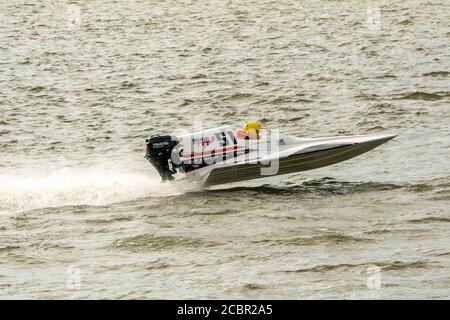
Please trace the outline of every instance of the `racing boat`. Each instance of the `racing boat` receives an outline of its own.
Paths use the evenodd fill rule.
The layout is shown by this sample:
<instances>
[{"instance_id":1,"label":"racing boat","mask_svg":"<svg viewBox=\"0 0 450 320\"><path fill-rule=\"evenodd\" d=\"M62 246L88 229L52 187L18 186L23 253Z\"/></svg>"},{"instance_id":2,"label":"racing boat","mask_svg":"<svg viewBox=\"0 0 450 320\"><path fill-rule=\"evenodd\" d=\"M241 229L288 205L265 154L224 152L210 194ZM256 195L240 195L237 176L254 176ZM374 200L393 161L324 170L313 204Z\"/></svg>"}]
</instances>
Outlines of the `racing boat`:
<instances>
[{"instance_id":1,"label":"racing boat","mask_svg":"<svg viewBox=\"0 0 450 320\"><path fill-rule=\"evenodd\" d=\"M177 176L205 187L210 186L287 174L314 169L338 163L360 155L377 147L394 138L397 135L387 134L342 136L313 138L299 138L292 136L278 134L276 131L266 132L256 139L252 140L247 137L242 137L230 127L221 127L180 136L165 136L155 135L146 140L146 157L159 173L163 181L174 180Z\"/></svg>"}]
</instances>

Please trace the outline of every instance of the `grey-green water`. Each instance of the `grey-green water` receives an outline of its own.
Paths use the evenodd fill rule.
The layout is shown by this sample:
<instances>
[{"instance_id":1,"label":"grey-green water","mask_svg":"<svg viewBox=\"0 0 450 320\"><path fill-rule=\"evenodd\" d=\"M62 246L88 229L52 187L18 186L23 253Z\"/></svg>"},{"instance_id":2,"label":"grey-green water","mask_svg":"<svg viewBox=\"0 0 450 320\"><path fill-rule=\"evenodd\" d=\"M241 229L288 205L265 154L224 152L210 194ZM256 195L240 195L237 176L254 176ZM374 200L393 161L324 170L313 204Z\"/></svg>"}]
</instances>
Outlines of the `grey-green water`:
<instances>
[{"instance_id":1,"label":"grey-green water","mask_svg":"<svg viewBox=\"0 0 450 320\"><path fill-rule=\"evenodd\" d=\"M0 298L276 298L302 299L319 298L357 299L422 298L450 298L450 136L450 53L450 6L448 1L103 1L0 1ZM143 141L150 133L192 128L194 119L202 120L204 126L239 125L247 119L259 119L266 127L301 136L378 133L398 133L397 139L355 159L323 169L210 190L197 190L187 184L161 185L156 174L143 158Z\"/></svg>"}]
</instances>

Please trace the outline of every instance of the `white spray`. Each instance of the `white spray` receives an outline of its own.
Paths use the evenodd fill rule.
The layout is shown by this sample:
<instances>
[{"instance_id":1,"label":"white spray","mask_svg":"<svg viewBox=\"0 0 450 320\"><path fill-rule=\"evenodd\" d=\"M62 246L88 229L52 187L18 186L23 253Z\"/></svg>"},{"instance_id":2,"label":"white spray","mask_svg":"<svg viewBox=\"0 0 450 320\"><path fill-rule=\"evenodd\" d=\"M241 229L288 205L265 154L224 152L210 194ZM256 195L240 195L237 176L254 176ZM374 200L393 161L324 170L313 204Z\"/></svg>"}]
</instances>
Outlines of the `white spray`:
<instances>
[{"instance_id":1,"label":"white spray","mask_svg":"<svg viewBox=\"0 0 450 320\"><path fill-rule=\"evenodd\" d=\"M56 169L38 168L23 170L0 170L0 213L10 213L49 207L56 207L70 205L103 205L128 201L140 198L166 196L181 194L187 191L188 186L181 184L162 184L159 177L150 168L144 169L132 169L123 165L105 164L99 164L86 167L68 167Z\"/></svg>"}]
</instances>

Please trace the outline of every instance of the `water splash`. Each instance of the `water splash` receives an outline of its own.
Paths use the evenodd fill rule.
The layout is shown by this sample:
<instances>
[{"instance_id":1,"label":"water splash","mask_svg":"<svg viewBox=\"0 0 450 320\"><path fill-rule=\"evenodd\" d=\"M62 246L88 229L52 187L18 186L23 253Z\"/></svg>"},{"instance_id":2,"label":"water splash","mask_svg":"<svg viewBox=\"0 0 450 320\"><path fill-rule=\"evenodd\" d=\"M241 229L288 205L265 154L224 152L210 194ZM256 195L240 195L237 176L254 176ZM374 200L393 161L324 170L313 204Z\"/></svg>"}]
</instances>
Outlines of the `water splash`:
<instances>
[{"instance_id":1,"label":"water splash","mask_svg":"<svg viewBox=\"0 0 450 320\"><path fill-rule=\"evenodd\" d=\"M52 170L48 169L18 170L14 172L0 172L0 213L11 213L50 207L57 207L71 205L103 205L128 201L140 198L170 196L182 194L190 188L186 183L173 183L161 184L160 179L149 170L130 169L123 166L111 166L103 165L92 165L88 167L68 167Z\"/></svg>"}]
</instances>

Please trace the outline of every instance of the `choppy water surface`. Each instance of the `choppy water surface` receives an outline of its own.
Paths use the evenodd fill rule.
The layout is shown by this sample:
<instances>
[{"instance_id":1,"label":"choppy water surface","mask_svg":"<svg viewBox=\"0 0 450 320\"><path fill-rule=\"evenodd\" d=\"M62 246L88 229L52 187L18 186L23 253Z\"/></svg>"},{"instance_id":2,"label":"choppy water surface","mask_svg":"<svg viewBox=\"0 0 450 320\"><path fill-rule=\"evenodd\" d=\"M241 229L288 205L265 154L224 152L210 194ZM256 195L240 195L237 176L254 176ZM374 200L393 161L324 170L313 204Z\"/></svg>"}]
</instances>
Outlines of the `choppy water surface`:
<instances>
[{"instance_id":1,"label":"choppy water surface","mask_svg":"<svg viewBox=\"0 0 450 320\"><path fill-rule=\"evenodd\" d=\"M435 298L450 298L450 141L449 134L450 18L449 1L103 1L0 1L0 298L337 298L342 299ZM197 190L188 185L162 185L143 157L143 141L150 133L191 128L193 119L203 120L204 126L237 125L248 119L259 119L265 126L300 136L377 133L395 133L400 135L388 144L348 162L309 172L209 190Z\"/></svg>"}]
</instances>

